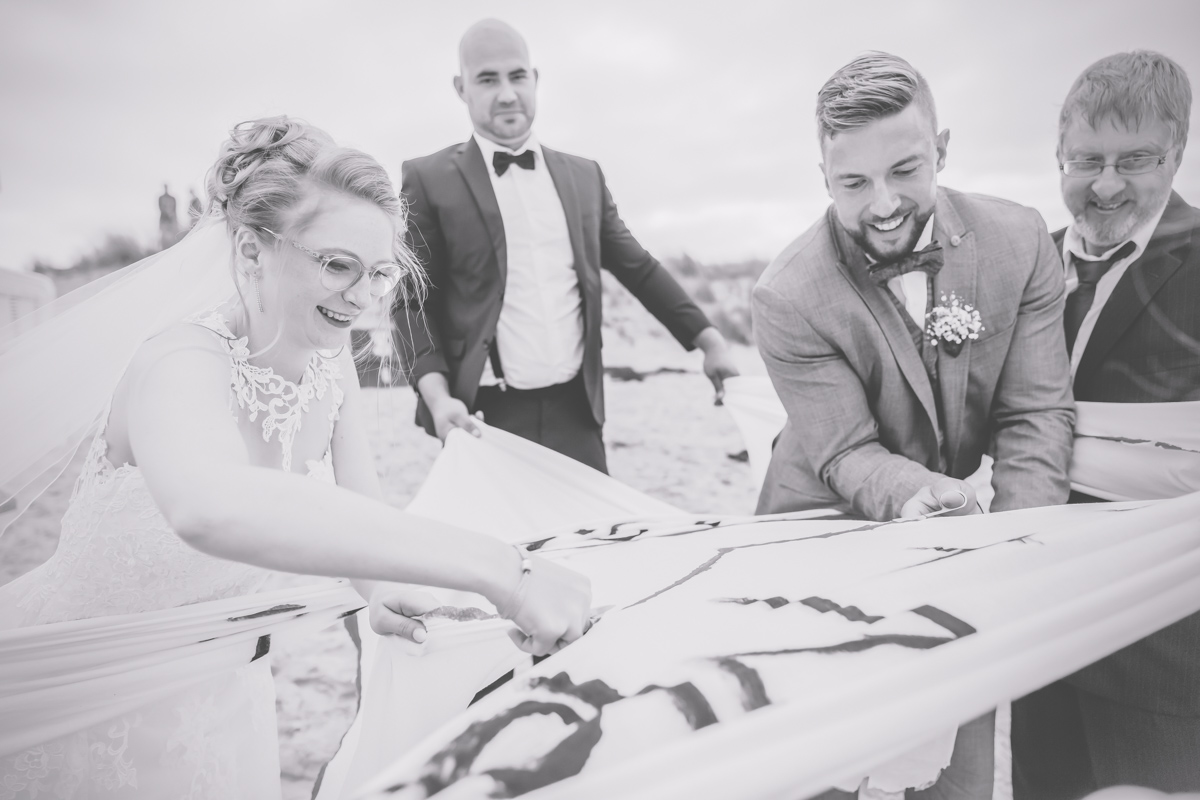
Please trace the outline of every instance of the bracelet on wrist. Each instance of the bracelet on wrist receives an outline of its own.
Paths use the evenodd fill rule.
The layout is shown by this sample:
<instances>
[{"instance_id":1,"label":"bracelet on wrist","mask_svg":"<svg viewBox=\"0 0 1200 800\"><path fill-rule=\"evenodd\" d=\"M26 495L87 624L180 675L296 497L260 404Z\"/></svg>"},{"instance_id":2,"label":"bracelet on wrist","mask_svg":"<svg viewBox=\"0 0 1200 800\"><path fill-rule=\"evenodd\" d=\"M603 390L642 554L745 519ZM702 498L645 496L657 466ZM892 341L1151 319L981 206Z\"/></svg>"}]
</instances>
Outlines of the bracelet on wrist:
<instances>
[{"instance_id":1,"label":"bracelet on wrist","mask_svg":"<svg viewBox=\"0 0 1200 800\"><path fill-rule=\"evenodd\" d=\"M519 580L508 600L496 608L502 618L510 620L514 619L520 611L524 602L529 576L532 571L533 563L528 554L518 546L513 545L521 560L520 564L521 574Z\"/></svg>"}]
</instances>

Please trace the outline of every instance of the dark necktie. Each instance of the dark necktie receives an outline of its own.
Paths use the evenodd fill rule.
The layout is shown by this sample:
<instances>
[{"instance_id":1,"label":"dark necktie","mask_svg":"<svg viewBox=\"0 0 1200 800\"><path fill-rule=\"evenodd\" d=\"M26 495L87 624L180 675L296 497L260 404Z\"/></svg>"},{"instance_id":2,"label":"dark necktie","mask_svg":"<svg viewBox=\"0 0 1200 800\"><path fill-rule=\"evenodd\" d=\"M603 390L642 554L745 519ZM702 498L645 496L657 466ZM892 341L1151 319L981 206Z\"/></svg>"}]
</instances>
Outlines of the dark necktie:
<instances>
[{"instance_id":1,"label":"dark necktie","mask_svg":"<svg viewBox=\"0 0 1200 800\"><path fill-rule=\"evenodd\" d=\"M1129 256L1136 248L1136 244L1130 240L1113 255L1107 259L1099 261L1083 260L1071 254L1078 278L1078 288L1067 297L1064 313L1064 326L1068 353L1072 352L1081 325L1093 303L1098 282L1115 263Z\"/></svg>"},{"instance_id":2,"label":"dark necktie","mask_svg":"<svg viewBox=\"0 0 1200 800\"><path fill-rule=\"evenodd\" d=\"M944 263L944 252L939 242L933 241L926 247L890 262L873 265L868 268L869 275L874 282L881 286L885 286L890 279L917 270L923 271L931 277L937 275Z\"/></svg>"},{"instance_id":3,"label":"dark necktie","mask_svg":"<svg viewBox=\"0 0 1200 800\"><path fill-rule=\"evenodd\" d=\"M497 176L502 176L508 169L510 165L515 164L523 169L532 170L535 168L535 155L533 150L526 150L516 155L503 151L494 151L492 162Z\"/></svg>"}]
</instances>

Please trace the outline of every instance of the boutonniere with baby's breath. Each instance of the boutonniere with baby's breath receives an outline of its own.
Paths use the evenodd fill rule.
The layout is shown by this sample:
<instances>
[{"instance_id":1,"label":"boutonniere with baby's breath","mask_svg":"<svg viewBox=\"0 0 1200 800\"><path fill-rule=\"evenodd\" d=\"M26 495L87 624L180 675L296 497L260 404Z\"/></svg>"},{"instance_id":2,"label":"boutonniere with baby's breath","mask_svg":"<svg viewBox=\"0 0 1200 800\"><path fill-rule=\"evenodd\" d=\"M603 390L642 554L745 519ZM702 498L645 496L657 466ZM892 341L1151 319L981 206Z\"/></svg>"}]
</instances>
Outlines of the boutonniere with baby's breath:
<instances>
[{"instance_id":1,"label":"boutonniere with baby's breath","mask_svg":"<svg viewBox=\"0 0 1200 800\"><path fill-rule=\"evenodd\" d=\"M980 333L985 329L978 311L973 305L966 303L953 292L941 295L940 304L934 307L926 316L927 325L926 332L931 344L939 346L952 356L957 356L967 341L978 339Z\"/></svg>"}]
</instances>

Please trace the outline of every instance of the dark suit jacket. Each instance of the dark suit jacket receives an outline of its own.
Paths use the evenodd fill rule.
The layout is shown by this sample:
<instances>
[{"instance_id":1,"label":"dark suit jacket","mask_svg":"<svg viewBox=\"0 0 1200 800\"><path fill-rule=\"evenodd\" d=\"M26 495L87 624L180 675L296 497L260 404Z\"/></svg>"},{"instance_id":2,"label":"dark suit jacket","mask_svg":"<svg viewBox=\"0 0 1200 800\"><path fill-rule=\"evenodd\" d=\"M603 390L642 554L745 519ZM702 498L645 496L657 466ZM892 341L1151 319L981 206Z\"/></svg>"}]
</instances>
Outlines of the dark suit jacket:
<instances>
[{"instance_id":1,"label":"dark suit jacket","mask_svg":"<svg viewBox=\"0 0 1200 800\"><path fill-rule=\"evenodd\" d=\"M1126 270L1101 312L1078 367L1074 385L1076 398L1082 401L1136 403L1200 400L1200 209L1192 207L1174 192L1144 254ZM1069 677L1067 681L1090 692L1158 713L1200 716L1200 614L1174 624ZM1054 234L1060 249L1065 230Z\"/></svg>"},{"instance_id":2,"label":"dark suit jacket","mask_svg":"<svg viewBox=\"0 0 1200 800\"><path fill-rule=\"evenodd\" d=\"M413 384L430 372L446 373L452 395L472 407L501 309L507 274L507 257L503 220L480 149L474 139L402 164L402 194L409 204L408 240L428 273L431 284L423 315L420 308L399 306L394 315L402 354L411 366ZM596 423L604 424L601 348L601 266L610 271L689 350L696 336L711 323L658 261L639 245L620 218L597 162L542 147L545 163L564 207L582 301L585 339L582 377ZM418 406L418 421L432 435L432 420L422 400Z\"/></svg>"},{"instance_id":3,"label":"dark suit jacket","mask_svg":"<svg viewBox=\"0 0 1200 800\"><path fill-rule=\"evenodd\" d=\"M779 255L756 283L752 305L755 339L789 418L775 446L758 505L758 514L832 506L874 520L894 519L907 499L943 474L963 479L977 469L986 450L995 455L993 511L1060 504L1066 500L1074 414L1062 322L1064 284L1062 264L1041 217L1035 211L1007 201L940 188L935 211L935 238L943 244L946 262L934 281L935 301L951 292L979 309L985 330L955 356L937 348L938 386L933 386L906 325L888 290L868 278L865 254L846 235L832 210Z\"/></svg>"},{"instance_id":4,"label":"dark suit jacket","mask_svg":"<svg viewBox=\"0 0 1200 800\"><path fill-rule=\"evenodd\" d=\"M1174 191L1144 254L1127 269L1100 313L1078 368L1074 383L1074 398L1083 401L1138 403L1200 400L1200 210L1189 205ZM1066 229L1053 234L1060 249Z\"/></svg>"}]
</instances>

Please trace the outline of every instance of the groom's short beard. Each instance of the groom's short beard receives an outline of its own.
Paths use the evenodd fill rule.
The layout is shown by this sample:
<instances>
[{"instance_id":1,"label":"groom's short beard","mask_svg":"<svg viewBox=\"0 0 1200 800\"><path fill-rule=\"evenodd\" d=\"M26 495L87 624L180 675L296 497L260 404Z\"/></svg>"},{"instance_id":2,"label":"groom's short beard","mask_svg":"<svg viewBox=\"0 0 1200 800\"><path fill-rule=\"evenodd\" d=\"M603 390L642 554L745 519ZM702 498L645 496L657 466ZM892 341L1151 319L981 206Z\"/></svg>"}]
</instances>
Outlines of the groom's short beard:
<instances>
[{"instance_id":1,"label":"groom's short beard","mask_svg":"<svg viewBox=\"0 0 1200 800\"><path fill-rule=\"evenodd\" d=\"M859 227L853 231L847 230L848 235L875 263L880 264L892 263L912 253L934 211L932 208L921 216L917 207L907 212L912 215L914 224L909 234L908 240L895 252L884 254L877 250L870 241L868 230L869 222L860 222Z\"/></svg>"}]
</instances>

